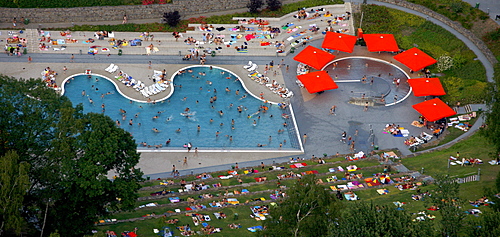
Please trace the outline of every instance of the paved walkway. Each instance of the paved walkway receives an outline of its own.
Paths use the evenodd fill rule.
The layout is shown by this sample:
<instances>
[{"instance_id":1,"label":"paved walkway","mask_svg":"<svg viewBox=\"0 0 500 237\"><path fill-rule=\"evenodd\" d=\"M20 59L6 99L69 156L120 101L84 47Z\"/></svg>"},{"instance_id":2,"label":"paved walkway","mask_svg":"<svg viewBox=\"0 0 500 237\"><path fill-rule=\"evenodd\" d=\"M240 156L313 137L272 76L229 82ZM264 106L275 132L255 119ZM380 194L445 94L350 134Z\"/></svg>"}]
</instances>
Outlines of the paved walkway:
<instances>
[{"instance_id":1,"label":"paved walkway","mask_svg":"<svg viewBox=\"0 0 500 237\"><path fill-rule=\"evenodd\" d=\"M295 85L295 70L286 71L281 68L282 81L296 94L291 100L295 111L297 123L301 134L307 134L308 138L304 145L305 149L304 155L299 152L295 154L262 152L258 153L234 153L230 152L218 153L200 152L197 156L186 152L164 153L153 152L147 153L142 153L140 166L146 174L153 178L169 176L172 164L181 170L181 174L200 173L204 171L212 171L228 169L237 161L241 167L258 165L262 161L267 165L288 160L290 156L297 156L309 158L313 155L318 156L350 153L349 147L340 141L340 134L345 131L352 136L358 131L356 138L357 151L368 152L372 150L371 143L378 145L382 149L388 149L397 148L407 155L411 153L403 143L404 138L398 138L381 133L387 123L395 123L407 127L412 135L419 134L422 130L409 125L412 121L417 119L419 115L410 106L424 100L412 96L395 106L387 107L373 107L366 112L359 106L348 103L345 99L349 92L342 88L332 91L328 91L320 95L311 95ZM111 63L127 65L135 65L144 76L151 72L147 68L147 61L153 61L154 69L161 69L173 64L177 67L186 62L181 61L179 56L167 55L125 55L121 56L113 55L77 55L73 64L69 64L69 54L57 53L59 54L30 54L34 59L34 63L28 66L26 57L11 57L4 55L0 55L0 70L8 75L24 77L38 77L41 68L53 65L57 68L67 65L70 69L67 73L81 72L88 67L105 68ZM208 59L207 64L234 66L243 65L250 59L260 65L264 65L272 60L276 62L284 58L284 64L296 69L297 63L291 57L251 56L240 57L241 55L223 55ZM487 69L489 79L493 75L492 67L473 44L465 42L476 53ZM333 105L337 105L337 116L329 115L329 108ZM188 165L183 167L181 162L185 155L189 157ZM320 47L321 39L310 42L314 46ZM381 57L374 53L366 53L374 57ZM474 131L470 131L463 136L469 136ZM466 37L458 37L466 42ZM413 13L407 9L399 9ZM389 56L382 53L384 57ZM390 7L397 7L386 4ZM382 4L377 2L370 3Z\"/></svg>"}]
</instances>

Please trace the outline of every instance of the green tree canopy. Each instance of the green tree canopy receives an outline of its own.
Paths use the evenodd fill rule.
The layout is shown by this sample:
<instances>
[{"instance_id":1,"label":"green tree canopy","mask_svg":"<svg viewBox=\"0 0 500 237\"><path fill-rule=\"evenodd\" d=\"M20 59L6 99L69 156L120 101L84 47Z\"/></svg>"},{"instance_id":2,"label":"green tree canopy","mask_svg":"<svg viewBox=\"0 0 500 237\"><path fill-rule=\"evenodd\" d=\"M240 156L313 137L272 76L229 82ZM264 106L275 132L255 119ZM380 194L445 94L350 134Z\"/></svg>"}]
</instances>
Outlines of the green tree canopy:
<instances>
[{"instance_id":1,"label":"green tree canopy","mask_svg":"<svg viewBox=\"0 0 500 237\"><path fill-rule=\"evenodd\" d=\"M267 227L262 233L263 236L326 236L329 223L333 218L334 214L339 207L334 196L322 186L316 183L318 179L313 175L307 175L295 183L291 188L286 191L286 196L276 207L272 207L270 211L271 218L267 219L263 224Z\"/></svg>"},{"instance_id":2,"label":"green tree canopy","mask_svg":"<svg viewBox=\"0 0 500 237\"><path fill-rule=\"evenodd\" d=\"M115 210L127 210L132 209L136 199L136 192L139 188L138 181L142 180L142 171L133 167L139 162L139 155L136 151L136 145L129 133L117 127L110 118L100 114L84 114L81 105L74 107L66 97L62 97L36 79L22 80L0 76L0 105L3 109L0 113L0 155L5 155L7 151L13 150L19 154L19 161L30 164L29 174L30 186L24 200L25 215L33 224L47 233L58 231L63 236L81 236L88 233L99 216L105 216ZM107 178L114 174L118 177L114 181Z\"/></svg>"},{"instance_id":3,"label":"green tree canopy","mask_svg":"<svg viewBox=\"0 0 500 237\"><path fill-rule=\"evenodd\" d=\"M28 171L29 165L25 162L18 162L19 157L16 152L10 151L0 158L0 232L0 236L10 231L19 234L23 225L23 220L21 213L24 197L29 187Z\"/></svg>"},{"instance_id":4,"label":"green tree canopy","mask_svg":"<svg viewBox=\"0 0 500 237\"><path fill-rule=\"evenodd\" d=\"M376 206L371 203L363 202L354 202L356 203L351 203L344 209L342 211L341 217L330 225L329 232L329 236L344 236L348 237L369 236L375 237L380 236L384 236L388 237L392 236L396 237L411 236L432 236L432 230L430 222L414 222L412 216L404 210L399 210L392 206Z\"/></svg>"}]
</instances>

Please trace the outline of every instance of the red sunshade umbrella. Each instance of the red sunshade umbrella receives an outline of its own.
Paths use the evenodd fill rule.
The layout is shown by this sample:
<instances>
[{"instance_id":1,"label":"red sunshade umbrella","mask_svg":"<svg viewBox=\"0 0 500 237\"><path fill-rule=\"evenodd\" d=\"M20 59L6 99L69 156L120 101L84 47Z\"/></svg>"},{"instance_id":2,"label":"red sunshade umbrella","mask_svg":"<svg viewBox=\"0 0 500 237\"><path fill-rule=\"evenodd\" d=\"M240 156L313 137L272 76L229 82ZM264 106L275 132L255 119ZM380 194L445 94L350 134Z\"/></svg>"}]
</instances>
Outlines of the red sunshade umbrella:
<instances>
[{"instance_id":1,"label":"red sunshade umbrella","mask_svg":"<svg viewBox=\"0 0 500 237\"><path fill-rule=\"evenodd\" d=\"M308 65L318 70L321 70L324 66L335 58L335 56L331 54L320 49L316 48L312 46L308 46L292 59L297 61Z\"/></svg>"},{"instance_id":2,"label":"red sunshade umbrella","mask_svg":"<svg viewBox=\"0 0 500 237\"><path fill-rule=\"evenodd\" d=\"M413 89L413 92L415 96L431 96L429 95L438 96L445 95L446 93L443 88L439 78L417 78L415 79L408 79L408 82Z\"/></svg>"},{"instance_id":3,"label":"red sunshade umbrella","mask_svg":"<svg viewBox=\"0 0 500 237\"><path fill-rule=\"evenodd\" d=\"M338 86L328 74L327 72L323 71L317 71L315 72L299 75L297 77L302 83L310 94L315 93L327 90L336 89L338 88Z\"/></svg>"},{"instance_id":4,"label":"red sunshade umbrella","mask_svg":"<svg viewBox=\"0 0 500 237\"><path fill-rule=\"evenodd\" d=\"M432 122L447 117L452 116L456 114L456 112L446 104L438 98L436 98L431 100L425 101L421 103L413 105L412 107L425 117L427 120Z\"/></svg>"},{"instance_id":5,"label":"red sunshade umbrella","mask_svg":"<svg viewBox=\"0 0 500 237\"><path fill-rule=\"evenodd\" d=\"M339 33L332 32L328 31L324 39L322 46L322 48L325 48L334 50L338 50L344 52L352 53L353 51L354 46L357 40L355 36Z\"/></svg>"},{"instance_id":6,"label":"red sunshade umbrella","mask_svg":"<svg viewBox=\"0 0 500 237\"><path fill-rule=\"evenodd\" d=\"M399 48L395 39L393 35L391 34L364 34L363 37L365 41L368 48L368 51L372 52L387 51L394 52L399 51Z\"/></svg>"},{"instance_id":7,"label":"red sunshade umbrella","mask_svg":"<svg viewBox=\"0 0 500 237\"><path fill-rule=\"evenodd\" d=\"M394 55L394 59L395 59L408 67L413 71L418 71L424 68L437 62L436 60L422 51L417 48L413 48L406 51L395 56Z\"/></svg>"}]
</instances>

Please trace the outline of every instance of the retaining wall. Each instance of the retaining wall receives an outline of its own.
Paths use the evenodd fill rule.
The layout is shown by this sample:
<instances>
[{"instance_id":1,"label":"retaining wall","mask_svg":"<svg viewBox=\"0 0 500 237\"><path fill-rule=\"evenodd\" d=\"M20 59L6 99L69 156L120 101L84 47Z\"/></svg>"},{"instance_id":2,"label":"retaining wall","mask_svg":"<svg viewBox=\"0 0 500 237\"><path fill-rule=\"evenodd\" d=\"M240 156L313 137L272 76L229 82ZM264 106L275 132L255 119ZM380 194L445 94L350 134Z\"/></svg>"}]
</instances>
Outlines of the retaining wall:
<instances>
[{"instance_id":1,"label":"retaining wall","mask_svg":"<svg viewBox=\"0 0 500 237\"><path fill-rule=\"evenodd\" d=\"M108 21L121 21L126 14L129 20L140 19L158 19L158 22L162 17L163 13L178 10L181 16L196 15L201 15L205 13L218 12L223 11L240 9L245 8L249 0L173 0L173 2L168 4L136 5L112 6L85 7L69 8L0 8L0 22L4 22L11 23L14 17L18 20L22 17L29 19L32 24L43 23L66 22L85 22ZM296 2L299 0L283 0L282 4Z\"/></svg>"}]
</instances>

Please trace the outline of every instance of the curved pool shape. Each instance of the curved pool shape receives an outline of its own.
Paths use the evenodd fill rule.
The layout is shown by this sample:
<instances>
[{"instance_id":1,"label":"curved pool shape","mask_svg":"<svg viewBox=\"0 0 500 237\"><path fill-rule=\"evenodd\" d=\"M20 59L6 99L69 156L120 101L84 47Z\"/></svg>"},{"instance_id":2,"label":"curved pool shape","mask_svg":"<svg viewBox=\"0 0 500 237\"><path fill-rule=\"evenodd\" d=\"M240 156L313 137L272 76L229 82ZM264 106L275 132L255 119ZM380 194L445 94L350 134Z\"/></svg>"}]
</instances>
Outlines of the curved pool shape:
<instances>
[{"instance_id":1,"label":"curved pool shape","mask_svg":"<svg viewBox=\"0 0 500 237\"><path fill-rule=\"evenodd\" d=\"M153 148L161 144L163 148L181 148L189 142L200 149L263 149L292 148L292 139L296 143L297 138L288 131L293 125L291 121L282 118L283 111L276 105L262 102L248 93L234 74L218 68L196 67L187 68L193 71L177 75L173 79L175 86L175 92L168 99L155 103L143 103L130 100L121 95L117 90L114 83L103 77L94 75L75 75L73 79L65 80L64 93L74 104L83 103L84 112L104 113L113 119L121 127L130 132L134 137L139 147L143 147L144 142ZM268 110L264 113L260 106L266 106ZM241 113L237 110L238 105L243 108ZM216 95L216 101L210 101ZM287 126L282 126L286 120ZM262 148L256 145L263 144ZM170 138L170 143L165 145Z\"/></svg>"}]
</instances>

